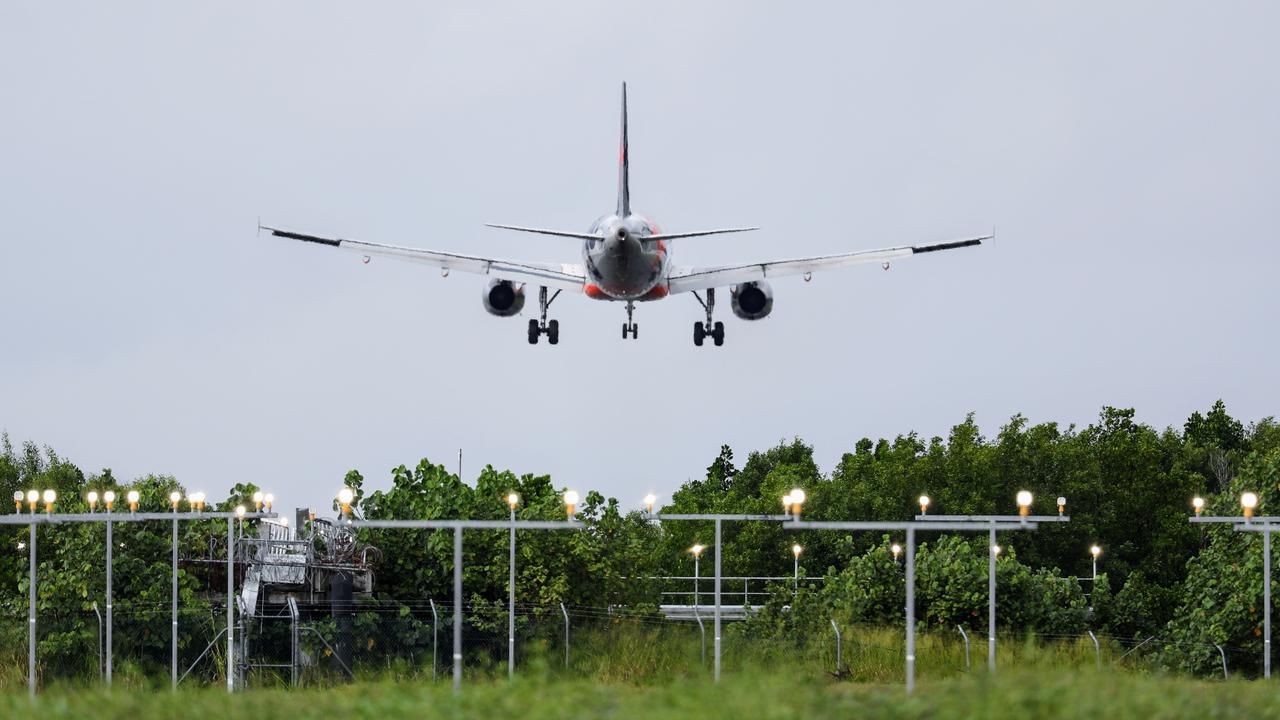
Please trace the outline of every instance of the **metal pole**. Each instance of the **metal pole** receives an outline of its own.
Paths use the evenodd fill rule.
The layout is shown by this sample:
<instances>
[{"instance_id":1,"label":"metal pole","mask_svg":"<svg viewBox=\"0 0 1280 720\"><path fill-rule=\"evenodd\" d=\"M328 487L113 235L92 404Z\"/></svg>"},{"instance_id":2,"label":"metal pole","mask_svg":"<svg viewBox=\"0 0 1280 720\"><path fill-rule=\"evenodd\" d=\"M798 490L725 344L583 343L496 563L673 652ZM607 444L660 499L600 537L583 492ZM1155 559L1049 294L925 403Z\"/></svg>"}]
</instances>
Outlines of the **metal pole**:
<instances>
[{"instance_id":1,"label":"metal pole","mask_svg":"<svg viewBox=\"0 0 1280 720\"><path fill-rule=\"evenodd\" d=\"M234 585L234 520L228 516L227 523L226 601L226 623L227 641L226 674L227 692L234 693L234 607L233 603Z\"/></svg>"},{"instance_id":2,"label":"metal pole","mask_svg":"<svg viewBox=\"0 0 1280 720\"><path fill-rule=\"evenodd\" d=\"M793 595L798 594L798 556L793 553L794 557L793 568Z\"/></svg>"},{"instance_id":3,"label":"metal pole","mask_svg":"<svg viewBox=\"0 0 1280 720\"><path fill-rule=\"evenodd\" d=\"M914 576L915 536L915 528L907 527L906 532L906 558L905 562L906 604L906 641L905 656L906 678L906 690L909 695L914 690L915 650L914 624L915 620Z\"/></svg>"},{"instance_id":4,"label":"metal pole","mask_svg":"<svg viewBox=\"0 0 1280 720\"><path fill-rule=\"evenodd\" d=\"M457 525L454 530L454 603L453 652L453 689L455 693L460 692L461 686L462 660L462 624L463 620L462 609L462 527Z\"/></svg>"},{"instance_id":5,"label":"metal pole","mask_svg":"<svg viewBox=\"0 0 1280 720\"><path fill-rule=\"evenodd\" d=\"M1098 669L1101 669L1101 659L1099 642L1096 636L1092 630L1088 630L1088 634L1091 638L1095 647L1096 665Z\"/></svg>"},{"instance_id":6,"label":"metal pole","mask_svg":"<svg viewBox=\"0 0 1280 720\"><path fill-rule=\"evenodd\" d=\"M512 680L514 673L515 640L514 636L515 624L515 607L516 559L515 545L516 541L515 516L515 509L513 505L510 509L510 518L512 523L509 534L509 592L508 643L508 677Z\"/></svg>"},{"instance_id":7,"label":"metal pole","mask_svg":"<svg viewBox=\"0 0 1280 720\"><path fill-rule=\"evenodd\" d=\"M429 599L429 603L433 618L433 661L432 665L433 675L433 682L437 679L438 638L438 617L435 604L433 599Z\"/></svg>"},{"instance_id":8,"label":"metal pole","mask_svg":"<svg viewBox=\"0 0 1280 720\"><path fill-rule=\"evenodd\" d=\"M36 665L36 632L37 626L36 615L37 593L37 550L36 543L37 537L36 524L32 522L29 529L29 608L28 617L29 631L28 664L28 677L29 693L31 697L35 697L37 688Z\"/></svg>"},{"instance_id":9,"label":"metal pole","mask_svg":"<svg viewBox=\"0 0 1280 720\"><path fill-rule=\"evenodd\" d=\"M1220 656L1222 664L1224 679L1225 680L1229 679L1227 663L1223 649L1220 645L1214 643L1214 647L1218 649Z\"/></svg>"},{"instance_id":10,"label":"metal pole","mask_svg":"<svg viewBox=\"0 0 1280 720\"><path fill-rule=\"evenodd\" d=\"M695 620L697 621L700 631L701 663L701 667L705 668L706 649L705 627L699 613L695 607Z\"/></svg>"},{"instance_id":11,"label":"metal pole","mask_svg":"<svg viewBox=\"0 0 1280 720\"><path fill-rule=\"evenodd\" d=\"M836 637L836 676L839 677L841 672L842 664L842 637L838 627L834 619L830 619L830 623Z\"/></svg>"},{"instance_id":12,"label":"metal pole","mask_svg":"<svg viewBox=\"0 0 1280 720\"><path fill-rule=\"evenodd\" d=\"M718 683L720 679L721 659L721 582L722 560L721 533L722 522L718 517L715 521L715 564L714 597L715 604L714 613L713 647L714 655L714 680Z\"/></svg>"},{"instance_id":13,"label":"metal pole","mask_svg":"<svg viewBox=\"0 0 1280 720\"><path fill-rule=\"evenodd\" d=\"M965 654L966 672L971 671L970 652L970 642L969 637L963 627L964 626L957 625L958 630L962 636L965 648Z\"/></svg>"},{"instance_id":14,"label":"metal pole","mask_svg":"<svg viewBox=\"0 0 1280 720\"><path fill-rule=\"evenodd\" d=\"M1264 556L1263 560L1264 572L1264 677L1269 678L1271 674L1271 527L1269 523L1263 533L1264 539Z\"/></svg>"},{"instance_id":15,"label":"metal pole","mask_svg":"<svg viewBox=\"0 0 1280 720\"><path fill-rule=\"evenodd\" d=\"M988 590L989 594L988 611L988 631L989 636L988 649L988 667L990 672L994 673L996 668L996 562L997 558L995 550L996 544L996 532L993 526L989 533L989 545L988 549L989 565Z\"/></svg>"},{"instance_id":16,"label":"metal pole","mask_svg":"<svg viewBox=\"0 0 1280 720\"><path fill-rule=\"evenodd\" d=\"M1096 556L1092 558L1092 580L1096 585L1097 575L1097 560Z\"/></svg>"},{"instance_id":17,"label":"metal pole","mask_svg":"<svg viewBox=\"0 0 1280 720\"><path fill-rule=\"evenodd\" d=\"M699 570L700 556L695 553L695 571L694 594L694 603L695 609L699 604L699 577L700 573Z\"/></svg>"},{"instance_id":18,"label":"metal pole","mask_svg":"<svg viewBox=\"0 0 1280 720\"><path fill-rule=\"evenodd\" d=\"M113 671L113 553L114 548L113 533L113 523L108 519L105 524L106 544L106 634L106 644L105 677L108 687L112 685Z\"/></svg>"},{"instance_id":19,"label":"metal pole","mask_svg":"<svg viewBox=\"0 0 1280 720\"><path fill-rule=\"evenodd\" d=\"M172 617L171 640L171 673L172 689L176 690L178 682L178 536L179 521L176 516L176 507L174 508L175 517L172 523L171 570L171 609Z\"/></svg>"},{"instance_id":20,"label":"metal pole","mask_svg":"<svg viewBox=\"0 0 1280 720\"><path fill-rule=\"evenodd\" d=\"M559 603L564 620L565 628L565 667L568 668L570 660L570 619L563 603Z\"/></svg>"}]
</instances>

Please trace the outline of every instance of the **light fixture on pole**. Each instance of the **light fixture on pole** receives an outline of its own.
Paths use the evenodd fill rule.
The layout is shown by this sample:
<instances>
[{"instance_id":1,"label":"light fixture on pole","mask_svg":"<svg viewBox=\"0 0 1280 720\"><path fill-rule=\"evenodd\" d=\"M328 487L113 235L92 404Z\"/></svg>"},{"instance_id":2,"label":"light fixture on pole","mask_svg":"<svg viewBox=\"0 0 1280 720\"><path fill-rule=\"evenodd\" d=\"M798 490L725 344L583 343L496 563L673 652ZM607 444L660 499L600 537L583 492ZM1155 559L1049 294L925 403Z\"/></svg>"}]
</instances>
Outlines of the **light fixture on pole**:
<instances>
[{"instance_id":1,"label":"light fixture on pole","mask_svg":"<svg viewBox=\"0 0 1280 720\"><path fill-rule=\"evenodd\" d=\"M43 500L45 507L45 512L51 514L53 510L57 495L56 491L52 489L46 489L43 493Z\"/></svg>"},{"instance_id":2,"label":"light fixture on pole","mask_svg":"<svg viewBox=\"0 0 1280 720\"><path fill-rule=\"evenodd\" d=\"M1097 561L1103 549L1099 545L1095 544L1090 547L1090 553L1092 557L1092 577L1095 582L1097 578Z\"/></svg>"},{"instance_id":3,"label":"light fixture on pole","mask_svg":"<svg viewBox=\"0 0 1280 720\"><path fill-rule=\"evenodd\" d=\"M688 551L693 554L695 561L694 596L694 606L697 607L699 603L699 594L700 560L700 556L705 548L703 545L695 543Z\"/></svg>"},{"instance_id":4,"label":"light fixture on pole","mask_svg":"<svg viewBox=\"0 0 1280 720\"><path fill-rule=\"evenodd\" d=\"M273 507L274 501L274 495L271 493L266 493L264 496L264 504L267 511L271 512Z\"/></svg>"},{"instance_id":5,"label":"light fixture on pole","mask_svg":"<svg viewBox=\"0 0 1280 720\"><path fill-rule=\"evenodd\" d=\"M1192 499L1191 503L1193 507L1194 512L1197 517L1201 515L1205 505L1205 500L1201 497L1197 496Z\"/></svg>"},{"instance_id":6,"label":"light fixture on pole","mask_svg":"<svg viewBox=\"0 0 1280 720\"><path fill-rule=\"evenodd\" d=\"M41 495L38 490L33 489L28 491L26 495L30 513L34 514Z\"/></svg>"},{"instance_id":7,"label":"light fixture on pole","mask_svg":"<svg viewBox=\"0 0 1280 720\"><path fill-rule=\"evenodd\" d=\"M789 493L782 497L782 502L784 509L784 514L791 514L792 499L793 501L792 495Z\"/></svg>"},{"instance_id":8,"label":"light fixture on pole","mask_svg":"<svg viewBox=\"0 0 1280 720\"><path fill-rule=\"evenodd\" d=\"M1066 498L1060 495L1057 499L1058 514L1061 516L1065 513Z\"/></svg>"},{"instance_id":9,"label":"light fixture on pole","mask_svg":"<svg viewBox=\"0 0 1280 720\"><path fill-rule=\"evenodd\" d=\"M657 497L651 493L644 497L644 503L647 514L651 515L654 513Z\"/></svg>"},{"instance_id":10,"label":"light fixture on pole","mask_svg":"<svg viewBox=\"0 0 1280 720\"><path fill-rule=\"evenodd\" d=\"M899 560L899 557L902 551L901 545L897 543L893 543L890 547L890 550L893 556L893 559L896 564Z\"/></svg>"},{"instance_id":11,"label":"light fixture on pole","mask_svg":"<svg viewBox=\"0 0 1280 720\"><path fill-rule=\"evenodd\" d=\"M1001 547L998 545L991 545L991 551L997 558L1001 552Z\"/></svg>"},{"instance_id":12,"label":"light fixture on pole","mask_svg":"<svg viewBox=\"0 0 1280 720\"><path fill-rule=\"evenodd\" d=\"M1252 518L1257 507L1258 503L1258 496L1253 492L1244 492L1239 499L1243 510L1243 514L1245 518Z\"/></svg>"},{"instance_id":13,"label":"light fixture on pole","mask_svg":"<svg viewBox=\"0 0 1280 720\"><path fill-rule=\"evenodd\" d=\"M1016 498L1016 503L1019 509L1019 515L1026 518L1030 513L1030 509L1033 502L1033 496L1031 492L1026 490L1017 491Z\"/></svg>"},{"instance_id":14,"label":"light fixture on pole","mask_svg":"<svg viewBox=\"0 0 1280 720\"><path fill-rule=\"evenodd\" d=\"M794 488L790 493L792 512L794 519L798 521L800 519L802 507L807 498L806 494L802 489Z\"/></svg>"},{"instance_id":15,"label":"light fixture on pole","mask_svg":"<svg viewBox=\"0 0 1280 720\"><path fill-rule=\"evenodd\" d=\"M107 512L112 512L116 496L115 491L108 490L103 493L102 498Z\"/></svg>"},{"instance_id":16,"label":"light fixture on pole","mask_svg":"<svg viewBox=\"0 0 1280 720\"><path fill-rule=\"evenodd\" d=\"M91 513L95 511L99 500L99 492L91 490L86 494L86 500Z\"/></svg>"},{"instance_id":17,"label":"light fixture on pole","mask_svg":"<svg viewBox=\"0 0 1280 720\"><path fill-rule=\"evenodd\" d=\"M931 502L930 498L926 495L921 495L918 499L918 503L920 507L921 515L927 515L927 509Z\"/></svg>"},{"instance_id":18,"label":"light fixture on pole","mask_svg":"<svg viewBox=\"0 0 1280 720\"><path fill-rule=\"evenodd\" d=\"M264 498L264 494L260 491L255 491L252 495L252 500L255 506L255 511L259 511L261 510Z\"/></svg>"},{"instance_id":19,"label":"light fixture on pole","mask_svg":"<svg viewBox=\"0 0 1280 720\"><path fill-rule=\"evenodd\" d=\"M351 514L351 505L354 499L354 491L349 487L344 487L339 490L337 497L341 509L341 513L344 519Z\"/></svg>"},{"instance_id":20,"label":"light fixture on pole","mask_svg":"<svg viewBox=\"0 0 1280 720\"><path fill-rule=\"evenodd\" d=\"M20 489L14 492L13 496L15 503L16 512L20 513L22 508L22 503L25 495Z\"/></svg>"},{"instance_id":21,"label":"light fixture on pole","mask_svg":"<svg viewBox=\"0 0 1280 720\"><path fill-rule=\"evenodd\" d=\"M127 494L127 499L131 513L137 510L140 499L140 493L136 490L130 490Z\"/></svg>"},{"instance_id":22,"label":"light fixture on pole","mask_svg":"<svg viewBox=\"0 0 1280 720\"><path fill-rule=\"evenodd\" d=\"M570 520L574 519L576 512L576 508L579 503L579 494L573 490L567 490L563 495L563 499L566 509L567 516Z\"/></svg>"},{"instance_id":23,"label":"light fixture on pole","mask_svg":"<svg viewBox=\"0 0 1280 720\"><path fill-rule=\"evenodd\" d=\"M798 560L803 550L802 546L798 544L793 544L792 548L793 556L793 592L798 592ZM744 600L744 605L746 605L745 598Z\"/></svg>"},{"instance_id":24,"label":"light fixture on pole","mask_svg":"<svg viewBox=\"0 0 1280 720\"><path fill-rule=\"evenodd\" d=\"M238 505L235 509L235 514L239 520L243 521L247 511L245 505Z\"/></svg>"}]
</instances>

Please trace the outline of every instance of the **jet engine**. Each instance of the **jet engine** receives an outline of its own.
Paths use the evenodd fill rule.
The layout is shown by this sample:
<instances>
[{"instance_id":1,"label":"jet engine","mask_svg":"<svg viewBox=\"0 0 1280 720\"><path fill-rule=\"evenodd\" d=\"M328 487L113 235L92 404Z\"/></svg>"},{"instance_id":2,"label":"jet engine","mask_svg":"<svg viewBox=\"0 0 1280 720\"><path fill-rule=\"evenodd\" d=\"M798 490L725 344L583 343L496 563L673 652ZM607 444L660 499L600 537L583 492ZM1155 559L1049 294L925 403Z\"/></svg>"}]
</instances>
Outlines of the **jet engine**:
<instances>
[{"instance_id":1,"label":"jet engine","mask_svg":"<svg viewBox=\"0 0 1280 720\"><path fill-rule=\"evenodd\" d=\"M754 281L740 284L731 288L731 305L734 315L745 320L761 320L770 314L773 304L773 293L768 283L764 281Z\"/></svg>"},{"instance_id":2,"label":"jet engine","mask_svg":"<svg viewBox=\"0 0 1280 720\"><path fill-rule=\"evenodd\" d=\"M501 317L509 317L518 314L524 307L525 299L523 285L514 283L506 280L493 279L487 285L482 295L482 299L485 310L490 314Z\"/></svg>"}]
</instances>

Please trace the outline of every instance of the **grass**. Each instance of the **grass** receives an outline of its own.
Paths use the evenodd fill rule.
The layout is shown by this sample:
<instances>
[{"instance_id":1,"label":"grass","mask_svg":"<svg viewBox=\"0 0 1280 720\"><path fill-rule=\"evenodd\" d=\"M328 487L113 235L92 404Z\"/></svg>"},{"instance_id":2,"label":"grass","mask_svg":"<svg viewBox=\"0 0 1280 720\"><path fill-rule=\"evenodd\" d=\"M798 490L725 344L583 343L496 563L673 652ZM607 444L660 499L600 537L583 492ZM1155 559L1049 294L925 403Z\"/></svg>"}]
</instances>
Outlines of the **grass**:
<instances>
[{"instance_id":1,"label":"grass","mask_svg":"<svg viewBox=\"0 0 1280 720\"><path fill-rule=\"evenodd\" d=\"M88 679L51 680L33 704L25 695L25 667L0 666L0 718L186 718L269 717L287 712L288 719L499 718L665 718L680 717L752 719L850 717L875 718L1075 718L1280 717L1280 696L1270 684L1240 680L1227 682L1161 675L1131 657L1114 664L1120 653L1104 646L1105 671L1097 671L1090 641L1001 640L998 674L985 673L985 639L973 638L973 670L964 673L964 645L957 634L928 634L918 638L918 688L910 698L904 693L901 632L884 628L852 628L845 630L845 673L834 677L834 636L812 638L805 644L726 637L722 684L711 683L709 629L707 666L701 665L697 628L627 626L611 629L585 629L575 634L571 669L563 669L562 648L550 642L525 644L516 682L507 683L502 663L467 664L462 694L452 694L445 651L438 683L431 681L430 666L369 668L356 682L331 684L333 679L312 674L309 687L289 689L265 675L254 676L250 691L229 696L216 680L170 693L165 675L145 674L125 660L118 665L117 684L111 691Z\"/></svg>"}]
</instances>

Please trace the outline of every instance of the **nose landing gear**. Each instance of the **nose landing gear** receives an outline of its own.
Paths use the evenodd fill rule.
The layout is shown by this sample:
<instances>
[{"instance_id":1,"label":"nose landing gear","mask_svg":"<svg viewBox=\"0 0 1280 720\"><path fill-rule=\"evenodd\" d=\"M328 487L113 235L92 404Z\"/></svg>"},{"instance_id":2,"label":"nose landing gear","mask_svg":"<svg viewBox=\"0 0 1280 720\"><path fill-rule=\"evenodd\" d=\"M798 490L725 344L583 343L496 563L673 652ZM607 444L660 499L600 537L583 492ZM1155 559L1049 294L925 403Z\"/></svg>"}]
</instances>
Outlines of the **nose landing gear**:
<instances>
[{"instance_id":1,"label":"nose landing gear","mask_svg":"<svg viewBox=\"0 0 1280 720\"><path fill-rule=\"evenodd\" d=\"M706 337L712 338L714 345L718 347L723 345L725 333L723 323L718 321L713 322L713 313L715 302L715 290L712 288L707 290L707 298L705 303L695 290L693 294L706 311L706 322L695 322L693 332L693 341L696 346L701 347Z\"/></svg>"},{"instance_id":2,"label":"nose landing gear","mask_svg":"<svg viewBox=\"0 0 1280 720\"><path fill-rule=\"evenodd\" d=\"M626 307L628 321L622 325L622 338L625 339L629 336L633 339L638 339L638 325L633 322L634 302L628 301Z\"/></svg>"},{"instance_id":3,"label":"nose landing gear","mask_svg":"<svg viewBox=\"0 0 1280 720\"><path fill-rule=\"evenodd\" d=\"M540 336L546 333L549 344L556 345L559 339L559 320L547 320L547 311L551 304L562 291L558 290L548 300L548 288L542 285L539 290L540 320L530 319L528 325L528 344L537 344Z\"/></svg>"}]
</instances>

